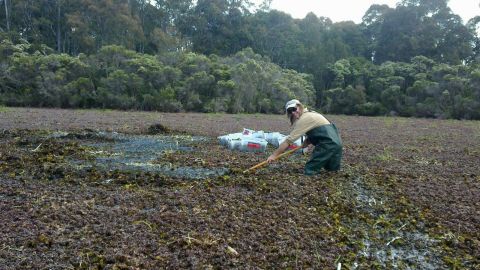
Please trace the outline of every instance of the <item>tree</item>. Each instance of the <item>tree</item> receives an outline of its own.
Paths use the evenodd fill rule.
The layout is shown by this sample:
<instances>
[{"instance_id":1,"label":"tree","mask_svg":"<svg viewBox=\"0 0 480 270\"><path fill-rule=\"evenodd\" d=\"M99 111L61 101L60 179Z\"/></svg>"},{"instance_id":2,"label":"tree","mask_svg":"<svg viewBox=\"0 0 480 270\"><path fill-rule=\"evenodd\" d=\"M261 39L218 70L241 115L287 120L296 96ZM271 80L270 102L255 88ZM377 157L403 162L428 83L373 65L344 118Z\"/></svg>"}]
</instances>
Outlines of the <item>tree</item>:
<instances>
[{"instance_id":1,"label":"tree","mask_svg":"<svg viewBox=\"0 0 480 270\"><path fill-rule=\"evenodd\" d=\"M134 5L132 8L138 15L143 32L145 36L145 40L139 46L139 51L150 53L164 53L168 51L185 50L188 46L188 42L184 39L180 30L178 27L185 18L185 13L187 15L192 5L192 0L157 0L153 1L141 0L133 1Z\"/></svg>"},{"instance_id":2,"label":"tree","mask_svg":"<svg viewBox=\"0 0 480 270\"><path fill-rule=\"evenodd\" d=\"M473 62L480 63L480 16L475 16L474 18L470 19L467 25L467 26L472 34L473 32L474 38L474 42L473 51L472 55L468 58L468 62Z\"/></svg>"},{"instance_id":3,"label":"tree","mask_svg":"<svg viewBox=\"0 0 480 270\"><path fill-rule=\"evenodd\" d=\"M364 17L363 23L370 38L373 60L377 63L388 61L398 61L407 62L414 56L422 55L438 61L457 64L471 55L471 44L473 40L472 32L462 24L460 17L452 13L447 4L447 0L433 0L429 1L405 0L393 10L380 6L372 6Z\"/></svg>"},{"instance_id":4,"label":"tree","mask_svg":"<svg viewBox=\"0 0 480 270\"><path fill-rule=\"evenodd\" d=\"M188 36L192 42L194 51L208 55L210 54L227 55L234 53L250 45L250 38L246 29L247 24L246 19L249 13L247 6L247 1L241 0L199 0L194 8L190 12L188 17L184 18L179 26L184 34Z\"/></svg>"},{"instance_id":5,"label":"tree","mask_svg":"<svg viewBox=\"0 0 480 270\"><path fill-rule=\"evenodd\" d=\"M274 10L267 13L263 12L259 12L250 20L250 31L252 34L252 49L260 54L268 56L273 62L285 68L294 68L294 64L299 64L295 60L299 53L302 47L299 43L298 37L300 30L290 15L279 11Z\"/></svg>"},{"instance_id":6,"label":"tree","mask_svg":"<svg viewBox=\"0 0 480 270\"><path fill-rule=\"evenodd\" d=\"M329 113L354 114L359 112L362 105L366 102L366 98L365 94L364 89L360 87L354 88L350 85L344 89L340 88L336 88L326 91L325 97L328 101L326 103L324 110Z\"/></svg>"},{"instance_id":7,"label":"tree","mask_svg":"<svg viewBox=\"0 0 480 270\"><path fill-rule=\"evenodd\" d=\"M388 14L395 10L385 5L379 5L375 4L370 6L370 7L362 18L362 24L363 30L369 42L370 53L367 57L371 60L377 62L377 49L382 30L382 27Z\"/></svg>"},{"instance_id":8,"label":"tree","mask_svg":"<svg viewBox=\"0 0 480 270\"><path fill-rule=\"evenodd\" d=\"M2 1L4 2L5 14L5 19L7 32L11 31L10 30L10 17L9 13L10 5L8 3L9 1L7 0Z\"/></svg>"},{"instance_id":9,"label":"tree","mask_svg":"<svg viewBox=\"0 0 480 270\"><path fill-rule=\"evenodd\" d=\"M144 39L139 17L131 15L131 10L126 0L112 1L114 0L79 0L72 3L73 10L66 15L68 24L71 30L71 38L78 48L75 52L94 52L103 46L112 44L121 45L129 49L134 49L138 41L142 42Z\"/></svg>"}]
</instances>

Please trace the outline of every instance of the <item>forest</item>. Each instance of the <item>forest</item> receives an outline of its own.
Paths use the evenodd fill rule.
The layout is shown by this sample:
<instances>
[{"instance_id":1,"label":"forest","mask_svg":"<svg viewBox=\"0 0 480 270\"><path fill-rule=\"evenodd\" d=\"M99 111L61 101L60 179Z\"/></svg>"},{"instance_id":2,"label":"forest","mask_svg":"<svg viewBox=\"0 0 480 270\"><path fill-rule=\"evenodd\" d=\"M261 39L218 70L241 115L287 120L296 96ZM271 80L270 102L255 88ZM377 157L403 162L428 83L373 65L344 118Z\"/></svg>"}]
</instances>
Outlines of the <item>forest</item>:
<instances>
[{"instance_id":1,"label":"forest","mask_svg":"<svg viewBox=\"0 0 480 270\"><path fill-rule=\"evenodd\" d=\"M402 0L394 7L372 4L359 24L349 21L334 23L328 18L309 13L304 19L294 19L287 13L270 9L268 0L258 6L246 0L1 0L0 18L0 106L17 106L69 108L93 108L174 112L278 113L282 113L285 100L296 98L324 113L355 115L396 115L410 117L480 119L480 15L465 22L448 7L448 0Z\"/></svg>"}]
</instances>

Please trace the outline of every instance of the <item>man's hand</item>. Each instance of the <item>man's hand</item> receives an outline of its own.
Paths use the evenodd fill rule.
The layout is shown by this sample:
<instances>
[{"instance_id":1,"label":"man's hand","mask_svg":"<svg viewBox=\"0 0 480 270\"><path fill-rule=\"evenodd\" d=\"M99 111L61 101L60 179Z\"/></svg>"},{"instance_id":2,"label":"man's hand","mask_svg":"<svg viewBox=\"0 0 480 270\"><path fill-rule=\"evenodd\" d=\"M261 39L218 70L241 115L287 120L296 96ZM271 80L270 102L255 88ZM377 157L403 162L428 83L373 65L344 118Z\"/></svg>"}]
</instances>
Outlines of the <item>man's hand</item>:
<instances>
[{"instance_id":1,"label":"man's hand","mask_svg":"<svg viewBox=\"0 0 480 270\"><path fill-rule=\"evenodd\" d=\"M275 154L271 154L267 159L268 164L269 163L273 162L276 158L277 156Z\"/></svg>"},{"instance_id":2,"label":"man's hand","mask_svg":"<svg viewBox=\"0 0 480 270\"><path fill-rule=\"evenodd\" d=\"M313 151L314 145L312 144L308 144L307 146L303 147L303 154L305 155Z\"/></svg>"},{"instance_id":3,"label":"man's hand","mask_svg":"<svg viewBox=\"0 0 480 270\"><path fill-rule=\"evenodd\" d=\"M288 142L287 141L283 141L276 150L268 157L267 162L270 163L277 159L279 155L286 151L289 146Z\"/></svg>"}]
</instances>

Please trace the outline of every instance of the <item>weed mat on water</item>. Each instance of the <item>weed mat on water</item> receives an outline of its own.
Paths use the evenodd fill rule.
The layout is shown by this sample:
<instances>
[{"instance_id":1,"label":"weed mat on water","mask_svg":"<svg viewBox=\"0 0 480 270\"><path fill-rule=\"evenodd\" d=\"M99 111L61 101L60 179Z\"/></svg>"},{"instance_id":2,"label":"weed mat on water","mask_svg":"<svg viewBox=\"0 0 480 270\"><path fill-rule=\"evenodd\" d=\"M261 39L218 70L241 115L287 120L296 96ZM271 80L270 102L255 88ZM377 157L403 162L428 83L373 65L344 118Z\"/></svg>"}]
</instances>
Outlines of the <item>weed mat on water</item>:
<instances>
[{"instance_id":1,"label":"weed mat on water","mask_svg":"<svg viewBox=\"0 0 480 270\"><path fill-rule=\"evenodd\" d=\"M340 172L308 177L302 175L303 165L308 157L296 154L248 174L242 171L266 159L273 149L269 148L266 153L245 153L231 151L220 146L211 138L193 139L185 134L168 134L175 140L164 149L139 148L141 153L156 153L149 158L140 155L138 162L166 166L173 172L182 167L207 170L225 168L226 172L194 178L187 175L169 175L161 171L153 171L140 166L109 167L92 165L109 158L115 159L118 153L130 153L120 158L130 164L139 152L124 150L139 147L130 143L130 135L112 138L92 132L55 132L22 130L5 132L0 136L0 209L3 217L0 221L0 232L4 237L0 247L0 263L8 269L37 268L177 268L293 268L332 269L341 264L344 269L384 268L417 269L474 268L478 266L478 230L454 230L423 199L412 196L411 180L423 179L418 188L434 186L426 177L432 169L421 162L398 164L396 160L408 160L392 149L382 150L361 162L352 162L354 146L347 145L345 164ZM469 173L464 181L475 188L476 178ZM152 135L138 135L143 140L150 140ZM465 220L466 228L478 226ZM112 146L112 142L120 142L121 147ZM355 153L360 155L363 148L359 147Z\"/></svg>"}]
</instances>

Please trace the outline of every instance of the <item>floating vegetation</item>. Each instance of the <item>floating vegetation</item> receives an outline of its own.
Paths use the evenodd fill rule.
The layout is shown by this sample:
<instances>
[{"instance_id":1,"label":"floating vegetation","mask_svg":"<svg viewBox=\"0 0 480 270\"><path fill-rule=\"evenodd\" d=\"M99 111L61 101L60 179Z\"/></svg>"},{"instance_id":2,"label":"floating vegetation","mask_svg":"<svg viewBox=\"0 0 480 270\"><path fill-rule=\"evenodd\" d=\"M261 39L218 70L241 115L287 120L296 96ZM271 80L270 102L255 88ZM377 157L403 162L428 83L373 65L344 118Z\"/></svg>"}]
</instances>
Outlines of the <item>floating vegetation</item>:
<instances>
[{"instance_id":1,"label":"floating vegetation","mask_svg":"<svg viewBox=\"0 0 480 270\"><path fill-rule=\"evenodd\" d=\"M355 234L359 235L364 239L360 240L356 239L356 245L359 249L351 268L356 269L362 269L366 266L363 262L373 259L380 268L408 268L413 265L417 268L424 269L438 269L444 267L441 258L433 251L438 241L433 240L424 230L414 217L400 216L397 211L392 211L385 207L391 203L384 201L391 199L381 196L385 195L385 191L381 190L381 186L376 185L368 186L368 181L361 177L355 177L348 183L353 186L347 189L357 199L356 204L357 214L351 217L350 223L355 224ZM405 229L411 229L415 228L415 232L410 232Z\"/></svg>"},{"instance_id":2,"label":"floating vegetation","mask_svg":"<svg viewBox=\"0 0 480 270\"><path fill-rule=\"evenodd\" d=\"M56 117L53 128L67 127L60 131L0 130L0 229L2 236L0 247L0 265L7 269L41 268L46 269L251 269L480 269L480 245L478 140L467 131L479 126L463 121L439 121L432 125L425 119L390 119L366 117L332 117L338 124L346 148L341 172L324 172L320 175L306 177L302 173L307 156L291 156L248 174L242 171L266 159L273 149L268 146L265 153L247 153L229 150L217 144L215 132L228 133L244 126L254 126L260 120L263 129L285 131L277 128L285 125L285 118L264 115L260 117L220 115L213 118L204 115L172 114L153 115L148 122L142 114L131 128L124 133L111 131L113 126L106 127L101 123L124 123L128 121L113 113L92 127L90 118L84 120L89 129L68 128L68 119L77 119L80 115L61 110L68 118ZM171 126L184 128L202 136L193 136L171 130ZM162 124L151 125L151 121L162 118ZM44 120L44 116L35 114L30 118ZM49 116L56 111L46 110Z\"/></svg>"}]
</instances>

